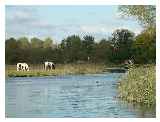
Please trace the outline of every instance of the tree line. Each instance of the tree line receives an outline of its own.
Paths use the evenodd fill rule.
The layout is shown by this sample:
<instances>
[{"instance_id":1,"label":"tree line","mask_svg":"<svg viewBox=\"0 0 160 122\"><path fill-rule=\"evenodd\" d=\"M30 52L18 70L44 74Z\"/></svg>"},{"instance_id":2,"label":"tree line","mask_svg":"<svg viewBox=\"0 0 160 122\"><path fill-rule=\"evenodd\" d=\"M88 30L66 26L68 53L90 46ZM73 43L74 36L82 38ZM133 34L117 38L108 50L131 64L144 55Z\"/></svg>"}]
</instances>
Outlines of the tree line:
<instances>
[{"instance_id":1,"label":"tree line","mask_svg":"<svg viewBox=\"0 0 160 122\"><path fill-rule=\"evenodd\" d=\"M5 60L6 64L15 64L18 62L26 62L32 64L39 64L44 62L45 61L52 61L56 63L78 63L82 62L97 63L101 63L112 64L110 63L118 64L122 63L126 60L129 59L133 59L135 63L155 63L156 59L156 35L155 28L150 27L141 32L139 35L135 36L136 35L132 32L126 29L119 29L115 30L109 38L105 39L101 39L100 41L96 42L94 37L90 35L87 35L82 38L79 37L81 36L76 35L72 35L62 40L60 44L54 44L52 39L51 38L47 38L43 40L40 39L35 37L30 39L30 40L26 37L22 37L17 39L13 38L6 39L5 44L5 53L6 51Z\"/></svg>"}]
</instances>

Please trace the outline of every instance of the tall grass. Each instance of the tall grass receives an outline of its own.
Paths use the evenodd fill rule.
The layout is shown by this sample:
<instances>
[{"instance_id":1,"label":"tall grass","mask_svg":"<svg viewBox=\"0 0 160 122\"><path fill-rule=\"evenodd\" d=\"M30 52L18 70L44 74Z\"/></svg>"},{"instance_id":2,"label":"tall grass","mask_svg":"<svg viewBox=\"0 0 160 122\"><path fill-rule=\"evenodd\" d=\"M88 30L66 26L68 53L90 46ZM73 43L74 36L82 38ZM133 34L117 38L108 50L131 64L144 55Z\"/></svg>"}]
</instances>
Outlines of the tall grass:
<instances>
[{"instance_id":1,"label":"tall grass","mask_svg":"<svg viewBox=\"0 0 160 122\"><path fill-rule=\"evenodd\" d=\"M30 71L16 71L16 65L10 65L6 66L6 76L13 77L24 77L41 76L51 76L60 75L73 74L77 74L98 73L102 72L104 70L105 66L104 64L57 64L55 70L45 71L43 65L30 65Z\"/></svg>"},{"instance_id":2,"label":"tall grass","mask_svg":"<svg viewBox=\"0 0 160 122\"><path fill-rule=\"evenodd\" d=\"M119 93L119 97L129 102L133 102L148 105L146 106L155 105L156 103L156 76L155 66L153 65L145 65L147 66L134 67L130 68L128 72L120 82L118 86Z\"/></svg>"}]
</instances>

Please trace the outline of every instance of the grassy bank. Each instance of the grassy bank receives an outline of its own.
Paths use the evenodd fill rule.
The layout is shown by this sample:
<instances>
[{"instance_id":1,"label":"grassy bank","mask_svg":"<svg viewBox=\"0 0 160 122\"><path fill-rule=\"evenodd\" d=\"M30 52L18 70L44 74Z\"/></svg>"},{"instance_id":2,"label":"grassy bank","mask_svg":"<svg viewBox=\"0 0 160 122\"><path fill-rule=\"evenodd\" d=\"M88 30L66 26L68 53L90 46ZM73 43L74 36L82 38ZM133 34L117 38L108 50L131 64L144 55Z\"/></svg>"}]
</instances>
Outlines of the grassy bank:
<instances>
[{"instance_id":1,"label":"grassy bank","mask_svg":"<svg viewBox=\"0 0 160 122\"><path fill-rule=\"evenodd\" d=\"M144 104L148 106L157 104L156 103L156 73L155 66L153 65L145 65L147 66L134 67L130 69L129 70L128 72L120 82L118 87L119 91L119 97L129 102Z\"/></svg>"},{"instance_id":2,"label":"grassy bank","mask_svg":"<svg viewBox=\"0 0 160 122\"><path fill-rule=\"evenodd\" d=\"M16 65L10 65L6 66L6 76L11 77L25 77L42 76L55 76L59 75L76 74L90 74L103 72L103 71L105 67L105 65L103 64L58 64L57 66L56 64L56 69L51 71L45 71L43 67L43 65L30 65L30 71L16 71Z\"/></svg>"}]
</instances>

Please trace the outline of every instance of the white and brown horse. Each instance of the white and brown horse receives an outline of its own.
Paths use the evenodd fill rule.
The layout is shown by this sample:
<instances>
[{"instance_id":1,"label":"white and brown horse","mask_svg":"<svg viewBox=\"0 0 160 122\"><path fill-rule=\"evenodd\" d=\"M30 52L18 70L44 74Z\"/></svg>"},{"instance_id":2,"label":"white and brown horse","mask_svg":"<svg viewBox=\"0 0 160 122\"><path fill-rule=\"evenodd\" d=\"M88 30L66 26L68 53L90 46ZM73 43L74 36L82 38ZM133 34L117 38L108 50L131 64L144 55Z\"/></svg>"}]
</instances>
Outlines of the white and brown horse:
<instances>
[{"instance_id":1,"label":"white and brown horse","mask_svg":"<svg viewBox=\"0 0 160 122\"><path fill-rule=\"evenodd\" d=\"M46 61L45 63L44 61L44 66L45 70L50 70L55 69L55 64L52 62L50 62Z\"/></svg>"},{"instance_id":2,"label":"white and brown horse","mask_svg":"<svg viewBox=\"0 0 160 122\"><path fill-rule=\"evenodd\" d=\"M27 63L17 63L17 71L29 71L29 67Z\"/></svg>"}]
</instances>

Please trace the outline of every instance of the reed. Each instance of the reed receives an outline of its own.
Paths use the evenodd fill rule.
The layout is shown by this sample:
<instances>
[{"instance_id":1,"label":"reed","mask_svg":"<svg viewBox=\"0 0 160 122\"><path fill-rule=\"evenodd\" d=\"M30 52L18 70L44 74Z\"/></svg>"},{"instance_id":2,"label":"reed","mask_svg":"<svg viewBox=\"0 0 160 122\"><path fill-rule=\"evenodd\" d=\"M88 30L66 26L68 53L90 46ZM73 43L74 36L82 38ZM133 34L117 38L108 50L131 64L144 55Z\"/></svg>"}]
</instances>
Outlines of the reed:
<instances>
[{"instance_id":1,"label":"reed","mask_svg":"<svg viewBox=\"0 0 160 122\"><path fill-rule=\"evenodd\" d=\"M118 87L119 93L119 97L129 102L144 104L148 106L155 105L156 103L156 74L155 65L147 65L143 66L135 67L130 68L126 75L123 77L119 83Z\"/></svg>"}]
</instances>

